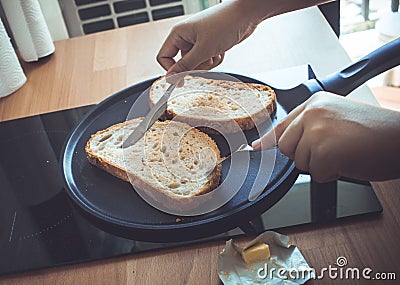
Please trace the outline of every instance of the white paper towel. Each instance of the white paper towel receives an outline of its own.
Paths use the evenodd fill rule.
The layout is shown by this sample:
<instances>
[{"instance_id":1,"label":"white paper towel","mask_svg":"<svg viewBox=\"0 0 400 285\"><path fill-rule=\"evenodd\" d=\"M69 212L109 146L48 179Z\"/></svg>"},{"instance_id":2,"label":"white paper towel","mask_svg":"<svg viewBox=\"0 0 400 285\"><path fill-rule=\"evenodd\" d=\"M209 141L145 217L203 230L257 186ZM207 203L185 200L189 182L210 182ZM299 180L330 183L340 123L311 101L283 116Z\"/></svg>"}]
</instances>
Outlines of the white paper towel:
<instances>
[{"instance_id":1,"label":"white paper towel","mask_svg":"<svg viewBox=\"0 0 400 285\"><path fill-rule=\"evenodd\" d=\"M18 89L26 82L26 78L24 73L19 62L16 54L11 44L10 39L0 18L0 98L9 95Z\"/></svg>"},{"instance_id":2,"label":"white paper towel","mask_svg":"<svg viewBox=\"0 0 400 285\"><path fill-rule=\"evenodd\" d=\"M28 61L26 62L36 61L42 57L52 54L55 50L55 48L49 31L40 7L38 0L1 0L2 5L13 35L15 42L23 60Z\"/></svg>"}]
</instances>

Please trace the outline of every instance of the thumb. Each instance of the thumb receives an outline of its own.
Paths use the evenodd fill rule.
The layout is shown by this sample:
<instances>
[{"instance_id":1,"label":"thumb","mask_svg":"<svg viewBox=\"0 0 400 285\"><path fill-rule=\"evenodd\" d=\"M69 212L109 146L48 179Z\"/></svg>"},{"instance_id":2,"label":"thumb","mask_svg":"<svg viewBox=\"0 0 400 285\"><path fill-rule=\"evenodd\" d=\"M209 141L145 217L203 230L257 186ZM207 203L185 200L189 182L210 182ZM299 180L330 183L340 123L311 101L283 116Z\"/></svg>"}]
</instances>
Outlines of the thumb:
<instances>
[{"instance_id":1,"label":"thumb","mask_svg":"<svg viewBox=\"0 0 400 285\"><path fill-rule=\"evenodd\" d=\"M256 149L256 151L274 147L278 142L280 138L286 129L287 128L287 124L286 120L284 120L279 123L272 129L263 136L260 138L252 142L252 146L255 151Z\"/></svg>"},{"instance_id":2,"label":"thumb","mask_svg":"<svg viewBox=\"0 0 400 285\"><path fill-rule=\"evenodd\" d=\"M167 75L179 73L193 70L205 60L204 56L200 53L198 47L197 49L197 45L195 45L190 51L183 55L181 59L171 66L167 73Z\"/></svg>"}]
</instances>

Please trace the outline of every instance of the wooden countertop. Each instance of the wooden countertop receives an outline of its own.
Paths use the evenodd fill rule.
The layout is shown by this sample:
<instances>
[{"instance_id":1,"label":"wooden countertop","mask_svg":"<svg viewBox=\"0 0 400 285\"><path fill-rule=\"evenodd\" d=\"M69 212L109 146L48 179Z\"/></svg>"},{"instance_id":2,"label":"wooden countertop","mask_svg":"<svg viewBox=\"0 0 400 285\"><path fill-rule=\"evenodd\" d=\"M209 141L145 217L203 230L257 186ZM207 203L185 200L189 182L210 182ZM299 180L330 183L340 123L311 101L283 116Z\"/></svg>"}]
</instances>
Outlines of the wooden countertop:
<instances>
[{"instance_id":1,"label":"wooden countertop","mask_svg":"<svg viewBox=\"0 0 400 285\"><path fill-rule=\"evenodd\" d=\"M138 82L164 74L154 58L169 29L180 18L174 18L57 42L55 54L36 63L22 64L28 80L22 88L10 96L0 99L0 121L79 106L96 103L122 89ZM374 184L375 191L384 209L382 215L354 218L322 226L310 225L279 230L284 234L288 234L303 253L310 265L317 269L333 264L339 256L346 256L351 266L360 268L369 267L376 272L395 272L400 279L400 267L398 263L400 252L400 206L400 180ZM318 75L324 75L337 70L351 61L317 9L311 8L281 16L265 21L250 38L227 53L224 63L216 69L246 75L259 74L287 67L310 63ZM39 271L0 278L0 284L220 284L217 274L217 255L225 245L222 241L183 248L136 255L108 260ZM364 280L335 280L326 279L310 281L306 284L365 284ZM376 102L370 90L365 85L350 95L362 100ZM396 284L386 281L378 284ZM367 284L376 284L372 281Z\"/></svg>"}]
</instances>

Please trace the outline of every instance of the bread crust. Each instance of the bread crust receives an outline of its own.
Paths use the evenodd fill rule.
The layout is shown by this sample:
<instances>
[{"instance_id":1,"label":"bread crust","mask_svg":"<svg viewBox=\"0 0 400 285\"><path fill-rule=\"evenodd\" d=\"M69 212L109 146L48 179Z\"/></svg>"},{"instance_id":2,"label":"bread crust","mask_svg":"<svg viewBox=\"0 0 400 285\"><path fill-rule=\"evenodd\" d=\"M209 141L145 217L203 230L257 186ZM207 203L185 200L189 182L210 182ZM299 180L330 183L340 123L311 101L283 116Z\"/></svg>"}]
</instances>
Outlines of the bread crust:
<instances>
[{"instance_id":1,"label":"bread crust","mask_svg":"<svg viewBox=\"0 0 400 285\"><path fill-rule=\"evenodd\" d=\"M256 126L262 123L274 113L276 109L276 95L273 89L269 86L260 84L236 82L216 80L209 80L212 82L218 81L219 86L223 87L228 86L231 88L243 88L245 87L262 92L267 92L269 95L269 99L264 106L249 116L235 117L231 119L221 120L223 119L211 120L199 117L180 115L174 112L171 108L167 108L164 116L168 119L174 119L188 124L194 126L203 131L210 134L219 134L218 129L222 129L226 133L233 133L239 131L238 127L243 131L252 129ZM153 83L150 89L149 104L152 108L157 102L154 98L155 88L160 82L165 81L165 77L161 77Z\"/></svg>"},{"instance_id":2,"label":"bread crust","mask_svg":"<svg viewBox=\"0 0 400 285\"><path fill-rule=\"evenodd\" d=\"M110 132L111 129L115 128L119 128L135 120L140 120L143 118L137 118L130 121L119 123L109 127L105 130L101 130L92 135L86 144L85 149L88 161L93 165L103 170L116 177L132 184L134 188L142 191L156 201L164 205L168 205L175 210L189 210L197 207L198 203L194 197L207 193L215 189L219 185L222 167L219 163L208 176L207 181L193 196L180 196L167 191L166 189L161 188L159 184L152 183L135 173L129 173L124 169L108 160L101 157L92 150L90 146L94 138L104 133ZM213 149L218 160L220 159L220 152L214 141L206 134L192 128L196 132L209 142ZM185 124L180 122L173 122L179 124Z\"/></svg>"}]
</instances>

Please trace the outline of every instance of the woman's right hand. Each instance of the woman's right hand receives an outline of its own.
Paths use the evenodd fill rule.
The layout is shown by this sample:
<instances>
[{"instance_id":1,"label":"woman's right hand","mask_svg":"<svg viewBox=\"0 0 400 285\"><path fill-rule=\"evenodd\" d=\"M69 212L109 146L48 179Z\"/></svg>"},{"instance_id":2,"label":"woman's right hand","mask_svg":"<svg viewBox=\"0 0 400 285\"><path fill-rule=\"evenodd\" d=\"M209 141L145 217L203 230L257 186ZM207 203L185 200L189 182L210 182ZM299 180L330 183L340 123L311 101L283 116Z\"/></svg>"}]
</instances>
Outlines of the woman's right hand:
<instances>
[{"instance_id":1,"label":"woman's right hand","mask_svg":"<svg viewBox=\"0 0 400 285\"><path fill-rule=\"evenodd\" d=\"M259 23L268 18L291 11L312 6L334 0L309 0L305 1L293 0L284 1L268 0L225 0L222 3L211 7L190 17L174 26L159 51L157 56L157 60L163 68L167 71L167 75L194 70L208 70L220 64L224 57L225 52L251 35ZM180 52L182 57L177 62L174 58Z\"/></svg>"},{"instance_id":2,"label":"woman's right hand","mask_svg":"<svg viewBox=\"0 0 400 285\"><path fill-rule=\"evenodd\" d=\"M297 107L291 112L269 132L252 144L255 151L271 147L278 143L281 152L293 160L298 169L309 172L316 181L321 182L333 181L341 177L346 177L366 181L380 181L400 178L400 112L386 109L376 106L363 103L344 97L326 92L318 92L312 96L305 102Z\"/></svg>"},{"instance_id":3,"label":"woman's right hand","mask_svg":"<svg viewBox=\"0 0 400 285\"><path fill-rule=\"evenodd\" d=\"M157 56L157 59L161 66L167 71L167 75L193 70L208 70L220 64L224 57L225 52L248 37L256 28L258 21L252 17L252 8L246 6L246 1L226 1L222 3L205 10L190 17L174 26L161 48ZM177 61L173 58L180 52L182 57Z\"/></svg>"}]
</instances>

